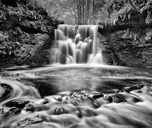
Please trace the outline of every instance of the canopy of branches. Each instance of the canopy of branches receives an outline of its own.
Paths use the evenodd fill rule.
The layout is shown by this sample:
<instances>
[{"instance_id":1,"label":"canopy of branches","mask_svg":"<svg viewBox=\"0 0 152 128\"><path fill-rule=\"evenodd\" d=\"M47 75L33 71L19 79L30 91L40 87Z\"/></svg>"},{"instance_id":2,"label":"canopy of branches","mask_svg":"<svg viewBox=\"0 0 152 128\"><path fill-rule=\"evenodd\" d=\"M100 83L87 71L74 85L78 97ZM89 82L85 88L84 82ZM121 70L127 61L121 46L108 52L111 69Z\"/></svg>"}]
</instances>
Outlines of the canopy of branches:
<instances>
[{"instance_id":1,"label":"canopy of branches","mask_svg":"<svg viewBox=\"0 0 152 128\"><path fill-rule=\"evenodd\" d=\"M59 19L64 20L66 24L97 24L100 22L110 21L109 20L114 23L119 20L125 21L131 19L129 18L134 18L134 16L138 16L136 14L144 14L146 17L146 23L152 22L151 21L151 14L152 4L152 0L34 0L33 3L42 7L51 15Z\"/></svg>"}]
</instances>

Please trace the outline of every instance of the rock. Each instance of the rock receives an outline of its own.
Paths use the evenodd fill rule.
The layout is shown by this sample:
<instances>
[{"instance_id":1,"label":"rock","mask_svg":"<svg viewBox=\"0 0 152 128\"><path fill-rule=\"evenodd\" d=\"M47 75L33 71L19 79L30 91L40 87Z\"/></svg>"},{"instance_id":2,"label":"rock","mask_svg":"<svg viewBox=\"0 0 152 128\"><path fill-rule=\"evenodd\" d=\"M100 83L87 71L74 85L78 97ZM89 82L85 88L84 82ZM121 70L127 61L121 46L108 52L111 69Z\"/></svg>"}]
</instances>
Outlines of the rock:
<instances>
[{"instance_id":1,"label":"rock","mask_svg":"<svg viewBox=\"0 0 152 128\"><path fill-rule=\"evenodd\" d=\"M2 99L2 96L5 92L4 88L0 86L0 99Z\"/></svg>"},{"instance_id":2,"label":"rock","mask_svg":"<svg viewBox=\"0 0 152 128\"><path fill-rule=\"evenodd\" d=\"M60 62L59 60L59 63L64 64L66 64L67 60L66 58L68 57L66 55L62 55L62 53L59 58Z\"/></svg>"},{"instance_id":3,"label":"rock","mask_svg":"<svg viewBox=\"0 0 152 128\"><path fill-rule=\"evenodd\" d=\"M8 0L1 0L1 3L7 6L17 7L17 1L19 0L10 0L12 1Z\"/></svg>"},{"instance_id":4,"label":"rock","mask_svg":"<svg viewBox=\"0 0 152 128\"><path fill-rule=\"evenodd\" d=\"M126 102L126 100L124 96L120 94L114 94L116 95L112 96L113 102L117 103Z\"/></svg>"},{"instance_id":5,"label":"rock","mask_svg":"<svg viewBox=\"0 0 152 128\"><path fill-rule=\"evenodd\" d=\"M101 106L96 102L96 100L97 98L102 97L103 97L103 94L102 94L98 92L90 92L83 90L84 91L73 92L65 94L60 97L59 97L56 99L60 102L66 102L71 103L77 106L86 106L84 105L88 106L86 105L93 107L93 108L97 108Z\"/></svg>"},{"instance_id":6,"label":"rock","mask_svg":"<svg viewBox=\"0 0 152 128\"><path fill-rule=\"evenodd\" d=\"M38 124L44 121L42 119L37 117L37 116L34 117L28 117L23 120L22 120L18 122L16 127L26 127L26 128L30 127L28 128L32 127L32 124L37 124L38 122ZM38 126L37 125L37 127L38 127Z\"/></svg>"},{"instance_id":7,"label":"rock","mask_svg":"<svg viewBox=\"0 0 152 128\"><path fill-rule=\"evenodd\" d=\"M7 102L2 106L7 107L15 107L21 109L22 109L26 106L25 105L29 103L29 101L28 100L20 99L21 98L13 100Z\"/></svg>"},{"instance_id":8,"label":"rock","mask_svg":"<svg viewBox=\"0 0 152 128\"><path fill-rule=\"evenodd\" d=\"M64 109L65 108L60 107L62 108L56 108L54 113L57 115L63 114L66 113Z\"/></svg>"},{"instance_id":9,"label":"rock","mask_svg":"<svg viewBox=\"0 0 152 128\"><path fill-rule=\"evenodd\" d=\"M103 53L102 54L104 58L103 57L103 62L109 65L113 65L114 63L113 56L110 50L109 51L107 50L108 51L105 50L101 52Z\"/></svg>"},{"instance_id":10,"label":"rock","mask_svg":"<svg viewBox=\"0 0 152 128\"><path fill-rule=\"evenodd\" d=\"M46 104L50 102L51 101L47 98L44 98L43 104Z\"/></svg>"},{"instance_id":11,"label":"rock","mask_svg":"<svg viewBox=\"0 0 152 128\"><path fill-rule=\"evenodd\" d=\"M105 95L104 100L106 100L110 103L114 102L113 101L113 100L112 96L106 96Z\"/></svg>"},{"instance_id":12,"label":"rock","mask_svg":"<svg viewBox=\"0 0 152 128\"><path fill-rule=\"evenodd\" d=\"M8 96L9 98L9 96L12 91L12 89L10 85L4 83L0 83L0 102L7 98Z\"/></svg>"},{"instance_id":13,"label":"rock","mask_svg":"<svg viewBox=\"0 0 152 128\"><path fill-rule=\"evenodd\" d=\"M1 4L7 6L1 6L0 11L0 37L3 36L0 40L3 47L2 48L0 44L0 65L1 67L5 67L17 65L30 65L34 66L47 64L50 63L50 55L49 50L53 43L54 34L54 30L61 21L59 21L52 17L47 14L46 10L40 7L35 8L35 6L27 3L31 1L23 0L24 1L18 0L11 0L13 1L5 0L1 0ZM7 43L7 45L3 45Z\"/></svg>"},{"instance_id":14,"label":"rock","mask_svg":"<svg viewBox=\"0 0 152 128\"><path fill-rule=\"evenodd\" d=\"M144 87L144 85L136 85L138 86L126 87L123 89L127 92L129 92L135 90L140 89Z\"/></svg>"},{"instance_id":15,"label":"rock","mask_svg":"<svg viewBox=\"0 0 152 128\"><path fill-rule=\"evenodd\" d=\"M33 105L35 104L29 103L25 105L24 110L28 112L35 112L36 110L36 106Z\"/></svg>"},{"instance_id":16,"label":"rock","mask_svg":"<svg viewBox=\"0 0 152 128\"><path fill-rule=\"evenodd\" d=\"M141 31L145 31L141 34L140 32L135 32L132 28L129 32L130 36L124 36L127 32L127 30L114 32L107 36L103 37L108 39L101 43L102 44L104 48L103 52L104 60L107 64L114 65L126 66L131 67L140 67L151 68L152 66L152 46L151 42L152 38L151 37L151 33L152 29L151 28L147 28L147 29ZM147 41L147 36L149 36L148 39ZM101 39L102 41L102 38Z\"/></svg>"},{"instance_id":17,"label":"rock","mask_svg":"<svg viewBox=\"0 0 152 128\"><path fill-rule=\"evenodd\" d=\"M20 25L21 30L27 33L32 34L39 33L43 33L43 31L41 31L41 30L37 28L33 28L29 26Z\"/></svg>"},{"instance_id":18,"label":"rock","mask_svg":"<svg viewBox=\"0 0 152 128\"><path fill-rule=\"evenodd\" d=\"M104 96L103 99L109 102L110 103L114 102L115 103L127 102L126 101L126 100L124 96L121 94L117 93L115 94L109 94Z\"/></svg>"},{"instance_id":19,"label":"rock","mask_svg":"<svg viewBox=\"0 0 152 128\"><path fill-rule=\"evenodd\" d=\"M15 107L7 108L9 107L5 107L0 109L0 114L1 114L6 117L7 116L19 114L21 111L21 109Z\"/></svg>"}]
</instances>

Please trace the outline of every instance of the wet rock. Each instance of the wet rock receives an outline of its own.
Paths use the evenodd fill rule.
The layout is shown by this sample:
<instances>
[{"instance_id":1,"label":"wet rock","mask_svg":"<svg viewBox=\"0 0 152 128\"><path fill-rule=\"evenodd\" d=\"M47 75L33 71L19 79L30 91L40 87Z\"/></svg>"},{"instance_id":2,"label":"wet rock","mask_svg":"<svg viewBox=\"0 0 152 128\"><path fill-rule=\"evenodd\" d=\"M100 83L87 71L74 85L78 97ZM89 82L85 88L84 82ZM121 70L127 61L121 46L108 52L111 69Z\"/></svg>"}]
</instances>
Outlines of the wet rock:
<instances>
[{"instance_id":1,"label":"wet rock","mask_svg":"<svg viewBox=\"0 0 152 128\"><path fill-rule=\"evenodd\" d=\"M64 109L65 108L60 107L62 108L56 108L54 114L58 115L66 113Z\"/></svg>"},{"instance_id":2,"label":"wet rock","mask_svg":"<svg viewBox=\"0 0 152 128\"><path fill-rule=\"evenodd\" d=\"M94 99L96 99L100 98L104 96L102 93L94 93L92 94L91 94L87 97L90 97Z\"/></svg>"},{"instance_id":3,"label":"wet rock","mask_svg":"<svg viewBox=\"0 0 152 128\"><path fill-rule=\"evenodd\" d=\"M104 100L106 100L110 103L114 102L113 101L113 100L112 96L106 96L105 95Z\"/></svg>"},{"instance_id":4,"label":"wet rock","mask_svg":"<svg viewBox=\"0 0 152 128\"><path fill-rule=\"evenodd\" d=\"M98 100L101 102L103 102L103 104L112 103L118 103L127 102L131 103L142 102L143 101L142 98L141 98L137 95L132 93L124 92L118 92L114 94L108 94L103 97L102 100Z\"/></svg>"},{"instance_id":5,"label":"wet rock","mask_svg":"<svg viewBox=\"0 0 152 128\"><path fill-rule=\"evenodd\" d=\"M66 64L67 60L66 58L68 57L65 55L61 55L59 58L61 64Z\"/></svg>"},{"instance_id":6,"label":"wet rock","mask_svg":"<svg viewBox=\"0 0 152 128\"><path fill-rule=\"evenodd\" d=\"M138 86L126 87L123 89L127 92L129 92L135 90L140 89L144 87L144 85L136 85Z\"/></svg>"},{"instance_id":7,"label":"wet rock","mask_svg":"<svg viewBox=\"0 0 152 128\"><path fill-rule=\"evenodd\" d=\"M25 105L29 103L29 101L22 99L14 99L16 100L12 100L7 102L2 106L7 107L15 107L21 109L22 109L26 106Z\"/></svg>"},{"instance_id":8,"label":"wet rock","mask_svg":"<svg viewBox=\"0 0 152 128\"><path fill-rule=\"evenodd\" d=\"M127 102L126 101L126 100L124 96L118 93L114 94L105 95L103 99L109 102L110 103L114 102L115 103Z\"/></svg>"},{"instance_id":9,"label":"wet rock","mask_svg":"<svg viewBox=\"0 0 152 128\"><path fill-rule=\"evenodd\" d=\"M21 111L21 109L15 107L7 108L9 107L5 107L0 109L0 114L2 114L5 118L7 116L19 114Z\"/></svg>"},{"instance_id":10,"label":"wet rock","mask_svg":"<svg viewBox=\"0 0 152 128\"><path fill-rule=\"evenodd\" d=\"M46 104L50 102L51 101L47 98L44 98L43 104Z\"/></svg>"},{"instance_id":11,"label":"wet rock","mask_svg":"<svg viewBox=\"0 0 152 128\"><path fill-rule=\"evenodd\" d=\"M116 95L112 96L113 102L117 103L126 102L126 100L124 96L120 94L114 94Z\"/></svg>"},{"instance_id":12,"label":"wet rock","mask_svg":"<svg viewBox=\"0 0 152 128\"><path fill-rule=\"evenodd\" d=\"M2 96L5 92L4 88L1 86L0 87L0 99L2 99Z\"/></svg>"},{"instance_id":13,"label":"wet rock","mask_svg":"<svg viewBox=\"0 0 152 128\"><path fill-rule=\"evenodd\" d=\"M86 105L93 107L93 108L97 108L101 106L96 102L97 97L98 98L103 97L103 94L101 93L95 92L91 92L83 90L81 91L68 93L60 96L56 99L61 102L65 102L66 104L66 102L71 103L77 106L81 105L80 106L84 105L88 106Z\"/></svg>"},{"instance_id":14,"label":"wet rock","mask_svg":"<svg viewBox=\"0 0 152 128\"><path fill-rule=\"evenodd\" d=\"M29 103L25 105L24 110L28 112L34 112L38 109L37 108L34 104L30 103Z\"/></svg>"},{"instance_id":15,"label":"wet rock","mask_svg":"<svg viewBox=\"0 0 152 128\"><path fill-rule=\"evenodd\" d=\"M40 123L44 121L40 118L36 116L35 117L31 117L25 118L25 119L18 122L17 126L20 127L30 127L30 125Z\"/></svg>"},{"instance_id":16,"label":"wet rock","mask_svg":"<svg viewBox=\"0 0 152 128\"><path fill-rule=\"evenodd\" d=\"M0 83L0 102L7 98L8 96L9 98L9 96L12 91L12 89L10 85L4 83Z\"/></svg>"}]
</instances>

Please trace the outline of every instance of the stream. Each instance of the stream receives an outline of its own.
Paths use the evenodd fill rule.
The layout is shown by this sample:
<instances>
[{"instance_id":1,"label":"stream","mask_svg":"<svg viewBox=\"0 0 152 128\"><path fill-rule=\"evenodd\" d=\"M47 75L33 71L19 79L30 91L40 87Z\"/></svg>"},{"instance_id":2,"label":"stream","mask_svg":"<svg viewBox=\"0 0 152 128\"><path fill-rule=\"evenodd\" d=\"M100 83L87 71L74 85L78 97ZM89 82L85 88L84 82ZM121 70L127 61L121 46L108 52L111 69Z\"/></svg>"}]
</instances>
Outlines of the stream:
<instances>
[{"instance_id":1,"label":"stream","mask_svg":"<svg viewBox=\"0 0 152 128\"><path fill-rule=\"evenodd\" d=\"M68 26L70 25L59 25L57 30L55 30L55 44L54 48L51 52L51 56L54 52L54 63L40 67L35 67L23 66L8 68L4 71L0 73L0 128L152 128L152 70L150 69L115 66L111 66L104 63L102 53L102 48L98 39L98 26L92 25Z\"/></svg>"},{"instance_id":2,"label":"stream","mask_svg":"<svg viewBox=\"0 0 152 128\"><path fill-rule=\"evenodd\" d=\"M116 66L84 64L73 64L69 65L47 65L42 67L32 68L26 67L22 69L16 68L9 69L6 71L0 73L0 128L71 128L140 128L151 128L152 126L152 73L151 69L146 69Z\"/></svg>"}]
</instances>

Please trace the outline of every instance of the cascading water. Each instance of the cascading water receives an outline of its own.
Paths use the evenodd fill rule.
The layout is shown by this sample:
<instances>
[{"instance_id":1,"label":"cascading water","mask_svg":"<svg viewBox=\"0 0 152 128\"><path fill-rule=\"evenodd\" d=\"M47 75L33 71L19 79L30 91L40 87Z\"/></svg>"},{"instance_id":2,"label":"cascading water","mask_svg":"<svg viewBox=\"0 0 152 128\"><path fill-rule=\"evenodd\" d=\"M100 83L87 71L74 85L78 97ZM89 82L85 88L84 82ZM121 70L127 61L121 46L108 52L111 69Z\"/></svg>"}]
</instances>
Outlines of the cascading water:
<instances>
[{"instance_id":1,"label":"cascading water","mask_svg":"<svg viewBox=\"0 0 152 128\"><path fill-rule=\"evenodd\" d=\"M60 25L59 24L58 29L55 30L55 42L56 46L55 55L55 63L67 64L86 63L94 63L103 64L102 55L102 51L98 47L99 40L98 42L97 37L98 26L96 25L81 25L77 26L67 25Z\"/></svg>"},{"instance_id":2,"label":"cascading water","mask_svg":"<svg viewBox=\"0 0 152 128\"><path fill-rule=\"evenodd\" d=\"M12 71L0 72L0 128L67 128L120 128L152 128L152 106L151 108L152 100L152 73L149 69L127 68L127 67L103 66L102 53L98 47L97 32L98 26L74 26L60 25L55 32L56 43L55 56L55 63L68 64L77 64L75 65L59 65L42 67L31 69ZM78 65L77 63L91 63L91 66L83 64ZM94 66L92 63L99 64Z\"/></svg>"}]
</instances>

